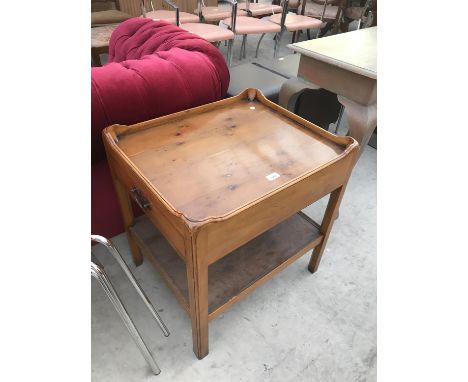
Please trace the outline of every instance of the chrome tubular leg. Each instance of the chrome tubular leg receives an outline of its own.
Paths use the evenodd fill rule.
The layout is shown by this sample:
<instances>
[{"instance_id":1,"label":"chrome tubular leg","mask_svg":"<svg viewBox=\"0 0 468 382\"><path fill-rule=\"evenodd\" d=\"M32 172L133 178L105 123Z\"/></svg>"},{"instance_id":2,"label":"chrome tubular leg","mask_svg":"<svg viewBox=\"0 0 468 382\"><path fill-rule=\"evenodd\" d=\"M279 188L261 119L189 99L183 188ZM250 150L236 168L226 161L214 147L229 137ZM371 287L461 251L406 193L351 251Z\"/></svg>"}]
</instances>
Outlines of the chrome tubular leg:
<instances>
[{"instance_id":1,"label":"chrome tubular leg","mask_svg":"<svg viewBox=\"0 0 468 382\"><path fill-rule=\"evenodd\" d=\"M243 57L245 60L246 56L246 49L247 35L245 35L245 40L243 50Z\"/></svg>"},{"instance_id":2,"label":"chrome tubular leg","mask_svg":"<svg viewBox=\"0 0 468 382\"><path fill-rule=\"evenodd\" d=\"M280 47L281 40L283 32L282 30L277 36L276 46L274 52L274 58L278 58L277 57Z\"/></svg>"},{"instance_id":3,"label":"chrome tubular leg","mask_svg":"<svg viewBox=\"0 0 468 382\"><path fill-rule=\"evenodd\" d=\"M258 56L259 48L262 40L265 35L265 33L263 33L260 38L257 45L255 57L256 59Z\"/></svg>"},{"instance_id":4,"label":"chrome tubular leg","mask_svg":"<svg viewBox=\"0 0 468 382\"><path fill-rule=\"evenodd\" d=\"M292 40L291 43L295 43L296 37L297 32L295 31L294 31L292 36Z\"/></svg>"},{"instance_id":5,"label":"chrome tubular leg","mask_svg":"<svg viewBox=\"0 0 468 382\"><path fill-rule=\"evenodd\" d=\"M148 309L158 324L163 333L166 338L170 334L166 326L159 315L154 307L151 303L139 284L131 272L118 251L111 241L106 238L102 236L96 235L91 235L91 240L98 243L103 244L113 256L131 283L138 293Z\"/></svg>"},{"instance_id":6,"label":"chrome tubular leg","mask_svg":"<svg viewBox=\"0 0 468 382\"><path fill-rule=\"evenodd\" d=\"M118 295L106 274L102 268L91 262L91 275L96 279L97 279L112 303L128 330L133 339L139 348L143 356L148 363L153 373L158 375L161 371L151 354L125 308L122 303Z\"/></svg>"},{"instance_id":7,"label":"chrome tubular leg","mask_svg":"<svg viewBox=\"0 0 468 382\"><path fill-rule=\"evenodd\" d=\"M242 60L243 56L243 52L244 48L247 35L243 35L243 36L240 52L239 60Z\"/></svg>"},{"instance_id":8,"label":"chrome tubular leg","mask_svg":"<svg viewBox=\"0 0 468 382\"><path fill-rule=\"evenodd\" d=\"M231 66L232 60L232 49L234 41L234 39L230 39L228 43L227 58L228 66Z\"/></svg>"},{"instance_id":9,"label":"chrome tubular leg","mask_svg":"<svg viewBox=\"0 0 468 382\"><path fill-rule=\"evenodd\" d=\"M338 133L339 125L340 125L344 110L344 106L342 104L341 106L338 118L336 122L335 135Z\"/></svg>"}]
</instances>

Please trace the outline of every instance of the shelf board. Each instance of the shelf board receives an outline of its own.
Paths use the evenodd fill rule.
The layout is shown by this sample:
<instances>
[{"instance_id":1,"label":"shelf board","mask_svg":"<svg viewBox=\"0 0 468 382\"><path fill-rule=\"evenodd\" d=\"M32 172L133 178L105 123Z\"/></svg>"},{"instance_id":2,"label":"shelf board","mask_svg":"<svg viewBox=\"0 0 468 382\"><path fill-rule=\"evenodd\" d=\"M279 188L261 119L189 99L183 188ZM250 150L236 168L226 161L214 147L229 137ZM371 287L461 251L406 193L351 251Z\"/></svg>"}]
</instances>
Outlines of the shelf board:
<instances>
[{"instance_id":1,"label":"shelf board","mask_svg":"<svg viewBox=\"0 0 468 382\"><path fill-rule=\"evenodd\" d=\"M209 266L208 286L209 300L209 318L212 319L250 292L321 242L322 238L319 229L319 225L301 212L287 219ZM142 216L136 219L131 231L144 256L150 260L153 265L159 272L168 286L174 293L180 304L189 312L189 302L185 262L177 254L163 236L151 223L148 218Z\"/></svg>"}]
</instances>

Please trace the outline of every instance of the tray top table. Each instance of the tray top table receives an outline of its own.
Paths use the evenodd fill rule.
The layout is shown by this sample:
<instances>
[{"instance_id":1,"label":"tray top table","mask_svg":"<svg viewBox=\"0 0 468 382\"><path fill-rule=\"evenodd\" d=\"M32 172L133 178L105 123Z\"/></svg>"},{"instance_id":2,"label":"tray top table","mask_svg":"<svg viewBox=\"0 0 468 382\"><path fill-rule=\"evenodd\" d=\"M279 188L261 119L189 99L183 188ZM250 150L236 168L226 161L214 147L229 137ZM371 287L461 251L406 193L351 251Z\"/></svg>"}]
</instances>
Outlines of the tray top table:
<instances>
[{"instance_id":1,"label":"tray top table","mask_svg":"<svg viewBox=\"0 0 468 382\"><path fill-rule=\"evenodd\" d=\"M200 359L208 354L208 322L241 298L314 247L309 267L310 272L316 271L356 157L358 146L352 137L338 137L306 121L269 101L256 89L248 89L238 96L131 126L113 125L103 130L103 137L134 260L137 265L141 263L144 255L156 268L181 305L191 316L194 352ZM299 211L330 192L331 196L321 226ZM146 214L135 220L131 205L132 198Z\"/></svg>"},{"instance_id":2,"label":"tray top table","mask_svg":"<svg viewBox=\"0 0 468 382\"><path fill-rule=\"evenodd\" d=\"M337 94L339 102L344 106L347 113L349 128L349 135L356 139L362 148L367 144L377 124L377 26L354 31L288 45L289 48L301 54L298 72L299 81L295 79L290 80L284 84L280 92L280 104L285 107L296 93L307 87L312 88L323 88Z\"/></svg>"}]
</instances>

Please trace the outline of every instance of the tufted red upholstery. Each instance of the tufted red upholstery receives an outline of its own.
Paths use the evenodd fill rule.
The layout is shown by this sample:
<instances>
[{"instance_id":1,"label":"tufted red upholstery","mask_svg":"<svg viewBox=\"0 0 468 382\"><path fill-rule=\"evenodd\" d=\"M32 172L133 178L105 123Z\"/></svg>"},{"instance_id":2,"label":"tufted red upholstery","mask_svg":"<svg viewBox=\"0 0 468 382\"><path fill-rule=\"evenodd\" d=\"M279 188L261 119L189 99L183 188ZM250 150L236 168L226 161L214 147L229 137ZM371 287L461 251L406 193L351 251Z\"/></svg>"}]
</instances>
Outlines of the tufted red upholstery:
<instances>
[{"instance_id":1,"label":"tufted red upholstery","mask_svg":"<svg viewBox=\"0 0 468 382\"><path fill-rule=\"evenodd\" d=\"M123 231L123 226L108 168L101 136L102 129L112 124L132 124L193 107L216 101L225 97L229 83L229 72L224 58L217 48L205 40L164 21L155 21L143 18L132 18L122 23L113 33L110 40L108 64L101 67L92 68L91 79L91 95L92 182L92 233L111 237Z\"/></svg>"}]
</instances>

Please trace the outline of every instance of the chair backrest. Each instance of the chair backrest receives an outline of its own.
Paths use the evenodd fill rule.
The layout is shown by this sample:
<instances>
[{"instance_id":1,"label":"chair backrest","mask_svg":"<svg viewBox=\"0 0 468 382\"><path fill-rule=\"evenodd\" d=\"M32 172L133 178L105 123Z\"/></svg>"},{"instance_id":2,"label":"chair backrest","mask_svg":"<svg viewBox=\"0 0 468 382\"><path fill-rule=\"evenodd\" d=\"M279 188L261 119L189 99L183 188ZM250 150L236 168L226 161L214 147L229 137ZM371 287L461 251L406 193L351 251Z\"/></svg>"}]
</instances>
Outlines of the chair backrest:
<instances>
[{"instance_id":1,"label":"chair backrest","mask_svg":"<svg viewBox=\"0 0 468 382\"><path fill-rule=\"evenodd\" d=\"M230 3L231 7L231 26L230 28L233 33L235 33L236 22L237 14L237 4L238 4L237 0L225 0Z\"/></svg>"},{"instance_id":2,"label":"chair backrest","mask_svg":"<svg viewBox=\"0 0 468 382\"><path fill-rule=\"evenodd\" d=\"M338 4L340 0L312 0L312 2L323 5L322 14L321 12L320 20L323 21L327 7L330 5L336 5ZM305 9L307 1L308 0L301 0L302 2L301 10L300 13L301 15L305 15Z\"/></svg>"},{"instance_id":3,"label":"chair backrest","mask_svg":"<svg viewBox=\"0 0 468 382\"><path fill-rule=\"evenodd\" d=\"M180 26L180 23L179 10L178 6L170 0L162 0L167 4L172 8L173 8L176 13L176 26ZM141 0L140 5L141 3L141 10L143 17L146 17L146 0ZM150 0L150 4L152 11L156 10L154 8L153 2L154 1Z\"/></svg>"}]
</instances>

